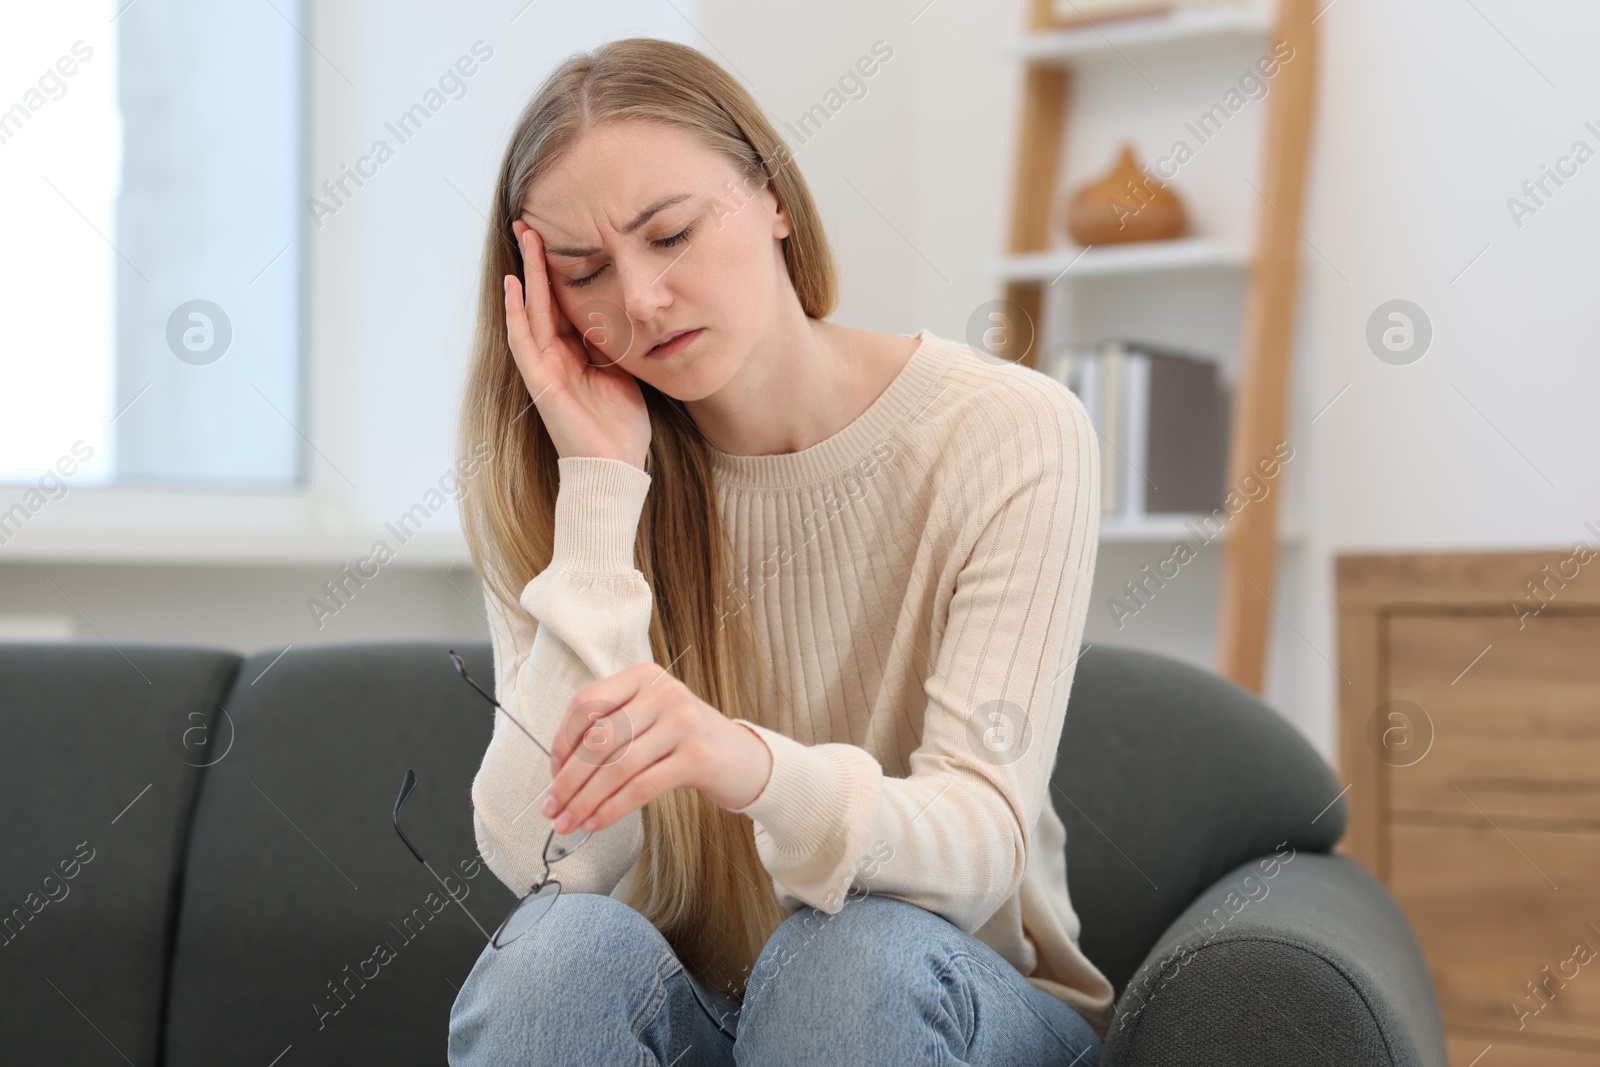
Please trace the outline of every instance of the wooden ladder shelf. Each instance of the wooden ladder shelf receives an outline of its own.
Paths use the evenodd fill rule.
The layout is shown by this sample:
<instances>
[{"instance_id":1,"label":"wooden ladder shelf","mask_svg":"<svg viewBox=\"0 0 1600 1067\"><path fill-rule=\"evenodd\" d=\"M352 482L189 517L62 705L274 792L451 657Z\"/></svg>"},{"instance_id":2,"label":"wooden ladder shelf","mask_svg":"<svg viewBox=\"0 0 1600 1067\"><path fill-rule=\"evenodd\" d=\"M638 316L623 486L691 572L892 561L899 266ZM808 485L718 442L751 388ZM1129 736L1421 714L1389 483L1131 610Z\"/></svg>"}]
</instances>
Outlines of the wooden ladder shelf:
<instances>
[{"instance_id":1,"label":"wooden ladder shelf","mask_svg":"<svg viewBox=\"0 0 1600 1067\"><path fill-rule=\"evenodd\" d=\"M1278 0L1271 40L1289 42L1296 60L1277 75L1268 104L1259 175L1255 244L1249 266L1228 450L1226 486L1237 486L1284 438L1291 355L1299 285L1300 231L1313 114L1317 63L1314 0ZM1228 523L1218 613L1217 672L1256 693L1262 690L1277 557L1279 491L1238 512ZM1058 167L1070 107L1072 70L1059 54L1040 48L1027 53L1015 167L1009 252L1016 256L1050 249L1052 208L1060 195ZM1045 279L1013 277L1006 282L1004 296L1035 323L1043 322ZM1030 19L1031 34L1060 33L1050 19L1049 0L1032 0ZM1038 369L1040 346L1036 343L1024 354L996 353ZM1026 331L1012 331L1013 344Z\"/></svg>"}]
</instances>

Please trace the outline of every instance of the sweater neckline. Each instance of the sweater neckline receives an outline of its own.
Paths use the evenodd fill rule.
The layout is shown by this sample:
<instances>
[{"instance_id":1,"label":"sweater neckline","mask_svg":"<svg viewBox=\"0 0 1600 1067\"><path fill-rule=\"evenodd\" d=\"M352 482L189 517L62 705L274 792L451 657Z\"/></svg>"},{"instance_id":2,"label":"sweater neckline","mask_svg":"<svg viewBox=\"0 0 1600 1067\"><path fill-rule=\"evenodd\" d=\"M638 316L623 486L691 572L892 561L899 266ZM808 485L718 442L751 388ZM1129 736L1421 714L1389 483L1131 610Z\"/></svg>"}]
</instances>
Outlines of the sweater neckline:
<instances>
[{"instance_id":1,"label":"sweater neckline","mask_svg":"<svg viewBox=\"0 0 1600 1067\"><path fill-rule=\"evenodd\" d=\"M907 417L941 374L944 354L930 330L925 328L910 336L919 341L907 362L874 401L852 421L822 441L795 452L763 455L739 455L726 453L705 441L713 471L720 486L750 489L794 488L827 482L867 455L876 445L890 438L905 422Z\"/></svg>"}]
</instances>

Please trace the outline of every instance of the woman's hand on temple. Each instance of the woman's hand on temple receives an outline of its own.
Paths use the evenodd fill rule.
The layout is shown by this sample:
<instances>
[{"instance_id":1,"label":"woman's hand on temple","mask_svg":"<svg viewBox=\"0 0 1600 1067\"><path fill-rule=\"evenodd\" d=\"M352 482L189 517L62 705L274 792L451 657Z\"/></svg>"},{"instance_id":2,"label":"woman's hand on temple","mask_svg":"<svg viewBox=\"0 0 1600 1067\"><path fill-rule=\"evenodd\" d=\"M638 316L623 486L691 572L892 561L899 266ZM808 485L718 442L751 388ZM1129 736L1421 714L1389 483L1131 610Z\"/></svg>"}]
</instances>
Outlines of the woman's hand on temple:
<instances>
[{"instance_id":1,"label":"woman's hand on temple","mask_svg":"<svg viewBox=\"0 0 1600 1067\"><path fill-rule=\"evenodd\" d=\"M506 323L512 356L559 455L621 459L643 469L652 434L641 386L630 372L614 364L627 357L625 351L609 357L594 344L605 330L618 340L632 340L632 323L609 321L622 315L621 309L591 313L596 322L586 323L581 335L558 306L548 275L543 243L538 232L519 219L511 224L523 257L525 281L508 274L504 279ZM608 344L614 350L629 345Z\"/></svg>"},{"instance_id":2,"label":"woman's hand on temple","mask_svg":"<svg viewBox=\"0 0 1600 1067\"><path fill-rule=\"evenodd\" d=\"M748 805L763 791L771 773L771 755L764 741L752 730L730 720L655 663L643 663L585 685L573 693L551 746L553 778L541 811L555 822L556 833L604 829L661 794L679 787L697 788L720 807L734 809Z\"/></svg>"}]
</instances>

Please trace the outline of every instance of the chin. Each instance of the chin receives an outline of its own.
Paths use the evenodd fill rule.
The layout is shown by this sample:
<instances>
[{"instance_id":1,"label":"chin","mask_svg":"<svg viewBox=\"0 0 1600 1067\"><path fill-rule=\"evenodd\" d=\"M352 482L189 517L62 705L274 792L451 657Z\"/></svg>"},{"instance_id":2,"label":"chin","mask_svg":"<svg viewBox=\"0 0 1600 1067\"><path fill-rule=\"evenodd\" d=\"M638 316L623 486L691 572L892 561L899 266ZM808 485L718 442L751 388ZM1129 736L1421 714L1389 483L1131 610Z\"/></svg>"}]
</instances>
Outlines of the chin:
<instances>
[{"instance_id":1,"label":"chin","mask_svg":"<svg viewBox=\"0 0 1600 1067\"><path fill-rule=\"evenodd\" d=\"M657 367L650 368L655 372L647 378L643 375L636 375L664 394L679 402L695 402L713 395L723 387L731 376L731 372L724 373L724 368L709 367L701 362L690 365Z\"/></svg>"},{"instance_id":2,"label":"chin","mask_svg":"<svg viewBox=\"0 0 1600 1067\"><path fill-rule=\"evenodd\" d=\"M678 402L688 402L699 401L716 392L716 389L706 389L695 377L664 374L658 381L648 382L660 392Z\"/></svg>"}]
</instances>

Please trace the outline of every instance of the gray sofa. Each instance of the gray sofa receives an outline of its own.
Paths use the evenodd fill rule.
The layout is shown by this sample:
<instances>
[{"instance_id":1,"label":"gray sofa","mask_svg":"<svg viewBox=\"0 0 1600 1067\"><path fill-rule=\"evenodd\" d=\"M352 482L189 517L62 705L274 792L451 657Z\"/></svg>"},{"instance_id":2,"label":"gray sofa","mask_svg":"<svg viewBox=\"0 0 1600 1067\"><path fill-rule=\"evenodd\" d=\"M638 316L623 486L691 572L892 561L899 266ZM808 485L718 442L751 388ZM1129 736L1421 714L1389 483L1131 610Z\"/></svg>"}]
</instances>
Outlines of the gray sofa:
<instances>
[{"instance_id":1,"label":"gray sofa","mask_svg":"<svg viewBox=\"0 0 1600 1067\"><path fill-rule=\"evenodd\" d=\"M419 781L405 808L406 833L483 924L498 923L515 898L475 857L468 788L492 729L491 708L459 679L446 653L455 646L476 679L493 678L488 642L350 645L239 655L200 646L0 642L0 796L7 818L0 840L0 985L5 1063L174 1065L442 1064L449 1008L483 944L479 933L398 840L389 816L406 767ZM1102 1063L1108 1067L1322 1063L1443 1067L1446 1061L1437 1001L1414 938L1387 891L1358 865L1331 852L1345 825L1339 784L1311 747L1271 709L1231 683L1164 657L1095 645L1080 660L1051 794L1069 830L1069 876L1086 952L1113 979L1119 998Z\"/></svg>"}]
</instances>

